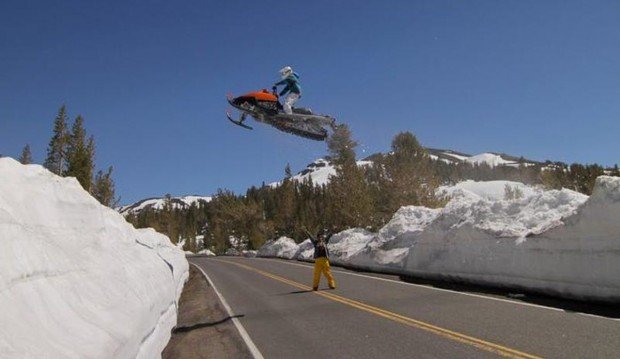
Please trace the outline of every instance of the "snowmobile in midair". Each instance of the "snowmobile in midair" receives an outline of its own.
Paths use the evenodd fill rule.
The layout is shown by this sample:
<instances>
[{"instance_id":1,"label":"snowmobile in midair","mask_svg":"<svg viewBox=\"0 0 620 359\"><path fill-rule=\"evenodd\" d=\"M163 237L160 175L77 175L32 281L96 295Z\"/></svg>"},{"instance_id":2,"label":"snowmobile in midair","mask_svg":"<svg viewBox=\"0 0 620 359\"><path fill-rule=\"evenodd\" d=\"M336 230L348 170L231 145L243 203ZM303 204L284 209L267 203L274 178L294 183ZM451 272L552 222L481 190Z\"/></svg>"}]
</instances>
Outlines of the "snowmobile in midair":
<instances>
[{"instance_id":1,"label":"snowmobile in midair","mask_svg":"<svg viewBox=\"0 0 620 359\"><path fill-rule=\"evenodd\" d=\"M283 107L279 100L275 86L270 93L266 88L260 91L252 92L236 97L228 94L228 101L232 106L241 111L240 118L237 120L233 119L231 113L227 112L228 119L233 123L244 128L251 130L253 128L244 123L248 115L255 119L256 121L268 124L282 131L306 138L321 141L325 140L328 136L328 128L335 129L335 119L327 115L319 115L312 113L311 109L303 108L293 108L293 114L287 114L283 111Z\"/></svg>"}]
</instances>

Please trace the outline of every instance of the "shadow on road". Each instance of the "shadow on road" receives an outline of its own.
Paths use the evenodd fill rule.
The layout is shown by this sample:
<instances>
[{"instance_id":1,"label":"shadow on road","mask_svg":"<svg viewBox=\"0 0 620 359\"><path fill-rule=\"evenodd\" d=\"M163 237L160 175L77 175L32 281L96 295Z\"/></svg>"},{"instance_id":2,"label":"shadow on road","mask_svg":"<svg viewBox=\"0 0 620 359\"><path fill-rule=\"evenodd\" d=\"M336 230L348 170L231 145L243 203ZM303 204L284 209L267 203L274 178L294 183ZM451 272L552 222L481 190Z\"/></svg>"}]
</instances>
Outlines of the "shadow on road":
<instances>
[{"instance_id":1,"label":"shadow on road","mask_svg":"<svg viewBox=\"0 0 620 359\"><path fill-rule=\"evenodd\" d=\"M226 322L234 318L241 318L245 316L242 314L240 315L228 316L218 321L210 322L199 323L188 326L184 326L175 328L172 332L175 333L179 333L188 332L193 330L202 328L215 326Z\"/></svg>"},{"instance_id":2,"label":"shadow on road","mask_svg":"<svg viewBox=\"0 0 620 359\"><path fill-rule=\"evenodd\" d=\"M536 293L532 293L515 290L510 291L505 289L468 284L453 283L447 282L430 280L406 276L400 276L400 279L405 282L429 286L437 288L471 293L475 294L490 295L506 299L555 308L570 312L589 314L612 318L616 319L620 318L620 307L609 303L599 302L589 302L557 298Z\"/></svg>"},{"instance_id":3,"label":"shadow on road","mask_svg":"<svg viewBox=\"0 0 620 359\"><path fill-rule=\"evenodd\" d=\"M286 293L279 294L282 295L286 295L297 294L310 293L313 291L311 290L301 290L297 291L294 291Z\"/></svg>"}]
</instances>

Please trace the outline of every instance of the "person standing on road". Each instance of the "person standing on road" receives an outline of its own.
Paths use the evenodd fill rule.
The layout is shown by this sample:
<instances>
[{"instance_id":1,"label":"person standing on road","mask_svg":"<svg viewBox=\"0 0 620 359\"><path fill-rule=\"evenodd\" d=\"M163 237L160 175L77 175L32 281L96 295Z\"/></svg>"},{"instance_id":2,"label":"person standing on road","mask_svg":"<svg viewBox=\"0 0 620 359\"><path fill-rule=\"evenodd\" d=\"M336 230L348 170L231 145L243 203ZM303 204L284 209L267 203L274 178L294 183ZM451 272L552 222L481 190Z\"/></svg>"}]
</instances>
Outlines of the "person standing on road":
<instances>
[{"instance_id":1,"label":"person standing on road","mask_svg":"<svg viewBox=\"0 0 620 359\"><path fill-rule=\"evenodd\" d=\"M318 233L316 238L306 230L305 231L309 237L314 247L314 255L313 255L315 262L313 280L313 291L317 291L319 285L321 272L326 277L330 289L335 289L336 287L335 281L330 271L329 256L327 245L332 235L325 229L321 229Z\"/></svg>"}]
</instances>

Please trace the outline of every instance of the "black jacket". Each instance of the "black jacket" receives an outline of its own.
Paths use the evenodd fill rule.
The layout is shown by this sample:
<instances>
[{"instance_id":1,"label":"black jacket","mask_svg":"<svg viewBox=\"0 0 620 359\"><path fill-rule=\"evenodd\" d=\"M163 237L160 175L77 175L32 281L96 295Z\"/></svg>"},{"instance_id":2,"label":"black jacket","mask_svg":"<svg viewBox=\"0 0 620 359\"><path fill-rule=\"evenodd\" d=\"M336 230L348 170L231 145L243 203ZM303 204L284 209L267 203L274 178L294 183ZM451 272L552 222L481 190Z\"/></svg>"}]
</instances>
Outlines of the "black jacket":
<instances>
[{"instance_id":1,"label":"black jacket","mask_svg":"<svg viewBox=\"0 0 620 359\"><path fill-rule=\"evenodd\" d=\"M332 235L332 234L327 235L325 239L323 241L316 239L313 235L306 231L314 247L314 253L313 258L315 259L323 257L328 258L329 258L329 251L327 247L327 245Z\"/></svg>"}]
</instances>

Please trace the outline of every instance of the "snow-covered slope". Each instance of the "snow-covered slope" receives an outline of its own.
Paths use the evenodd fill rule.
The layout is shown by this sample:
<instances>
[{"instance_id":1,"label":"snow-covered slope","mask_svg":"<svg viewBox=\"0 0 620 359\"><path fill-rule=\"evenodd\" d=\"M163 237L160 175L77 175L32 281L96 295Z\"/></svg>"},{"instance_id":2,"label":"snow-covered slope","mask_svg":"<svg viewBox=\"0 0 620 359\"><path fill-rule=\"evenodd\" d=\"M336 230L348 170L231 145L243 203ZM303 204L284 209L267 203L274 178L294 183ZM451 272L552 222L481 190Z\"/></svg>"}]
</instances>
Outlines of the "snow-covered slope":
<instances>
[{"instance_id":1,"label":"snow-covered slope","mask_svg":"<svg viewBox=\"0 0 620 359\"><path fill-rule=\"evenodd\" d=\"M485 164L494 167L501 166L518 167L521 163L525 166L541 165L541 162L529 160L505 154L487 152L475 155L471 155L450 150L436 149L428 148L426 149L431 157L431 158L441 160L447 163L467 163L480 165Z\"/></svg>"},{"instance_id":2,"label":"snow-covered slope","mask_svg":"<svg viewBox=\"0 0 620 359\"><path fill-rule=\"evenodd\" d=\"M168 238L150 229L137 230L115 211L101 205L83 189L75 178L60 178L38 165L22 165L10 158L0 158L0 309L0 358L157 358L168 342L171 330L176 323L177 303L188 274L188 264L182 252L170 243Z\"/></svg>"},{"instance_id":3,"label":"snow-covered slope","mask_svg":"<svg viewBox=\"0 0 620 359\"><path fill-rule=\"evenodd\" d=\"M570 190L544 190L506 181L477 182L469 181L439 190L453 196L445 208L435 209L414 206L402 207L387 225L375 234L362 229L351 229L334 235L329 246L334 263L368 270L518 288L573 298L620 302L620 186L620 178L601 176L597 180L593 195L589 197ZM312 249L307 240L299 245L293 258L304 260L312 259ZM506 199L501 195L505 185L522 190L522 198Z\"/></svg>"},{"instance_id":4,"label":"snow-covered slope","mask_svg":"<svg viewBox=\"0 0 620 359\"><path fill-rule=\"evenodd\" d=\"M474 156L449 150L433 149L427 148L430 157L435 160L439 160L451 164L463 163L478 164L486 164L492 167L501 166L517 167L522 163L526 166L530 166L541 163L535 161L527 160L520 162L518 158L504 154L488 153L479 154ZM313 183L319 186L329 183L329 178L336 174L336 170L329 160L321 158L311 163L303 170L291 177L291 180L301 182L311 178ZM372 156L363 160L357 161L358 166L368 166L373 164ZM280 185L282 181L269 183L269 186L276 187Z\"/></svg>"},{"instance_id":5,"label":"snow-covered slope","mask_svg":"<svg viewBox=\"0 0 620 359\"><path fill-rule=\"evenodd\" d=\"M123 206L118 209L121 214L126 215L130 213L137 214L146 209L154 209L158 210L163 209L167 198L148 198L129 205ZM200 201L207 202L211 201L212 197L206 196L195 196L191 196L175 197L171 197L170 200L173 208L186 208L191 206L191 205Z\"/></svg>"},{"instance_id":6,"label":"snow-covered slope","mask_svg":"<svg viewBox=\"0 0 620 359\"><path fill-rule=\"evenodd\" d=\"M469 163L476 164L486 164L492 167L503 165L507 165L509 164L513 165L518 164L513 161L509 161L504 159L499 155L491 153L483 153L465 159L464 161Z\"/></svg>"},{"instance_id":7,"label":"snow-covered slope","mask_svg":"<svg viewBox=\"0 0 620 359\"><path fill-rule=\"evenodd\" d=\"M316 160L308 165L307 165L306 169L291 177L291 180L301 182L311 179L314 185L319 186L325 185L329 183L329 178L336 174L336 168L327 160L322 158ZM372 165L372 161L365 160L356 161L358 166L365 166ZM277 181L268 185L272 187L276 187L281 185L282 181Z\"/></svg>"}]
</instances>

